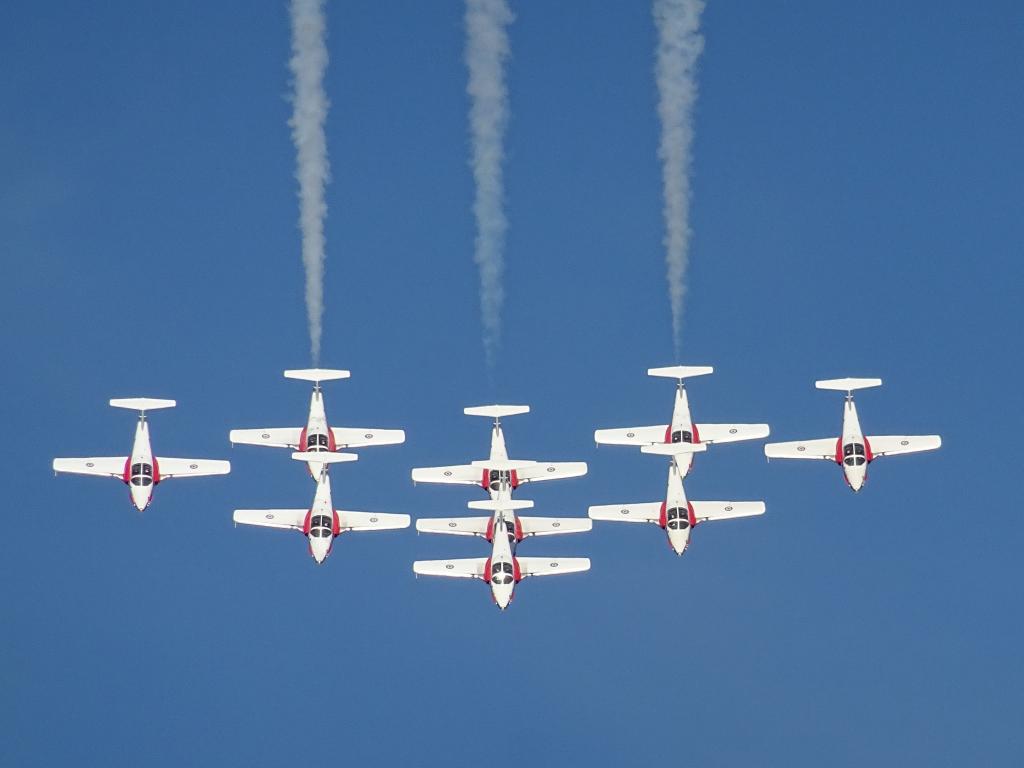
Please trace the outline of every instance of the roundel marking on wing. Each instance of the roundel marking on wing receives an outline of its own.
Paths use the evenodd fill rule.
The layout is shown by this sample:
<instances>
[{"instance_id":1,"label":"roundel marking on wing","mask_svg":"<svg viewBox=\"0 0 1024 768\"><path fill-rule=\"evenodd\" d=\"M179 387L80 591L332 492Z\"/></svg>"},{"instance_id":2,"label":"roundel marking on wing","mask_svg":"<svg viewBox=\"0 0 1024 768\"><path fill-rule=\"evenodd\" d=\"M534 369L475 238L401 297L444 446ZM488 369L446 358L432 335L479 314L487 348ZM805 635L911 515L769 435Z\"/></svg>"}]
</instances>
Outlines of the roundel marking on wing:
<instances>
[{"instance_id":1,"label":"roundel marking on wing","mask_svg":"<svg viewBox=\"0 0 1024 768\"><path fill-rule=\"evenodd\" d=\"M447 477L452 475L452 473L450 470L446 470L443 474Z\"/></svg>"},{"instance_id":2,"label":"roundel marking on wing","mask_svg":"<svg viewBox=\"0 0 1024 768\"><path fill-rule=\"evenodd\" d=\"M445 568L449 570L454 569L454 565L450 563L445 565Z\"/></svg>"},{"instance_id":3,"label":"roundel marking on wing","mask_svg":"<svg viewBox=\"0 0 1024 768\"><path fill-rule=\"evenodd\" d=\"M724 507L725 511L731 511L734 509L732 505L728 505Z\"/></svg>"},{"instance_id":4,"label":"roundel marking on wing","mask_svg":"<svg viewBox=\"0 0 1024 768\"><path fill-rule=\"evenodd\" d=\"M372 439L373 437L373 433L367 433L363 435L365 439Z\"/></svg>"},{"instance_id":5,"label":"roundel marking on wing","mask_svg":"<svg viewBox=\"0 0 1024 768\"><path fill-rule=\"evenodd\" d=\"M557 561L555 562L548 563L551 568L555 568L559 567L559 563Z\"/></svg>"},{"instance_id":6,"label":"roundel marking on wing","mask_svg":"<svg viewBox=\"0 0 1024 768\"><path fill-rule=\"evenodd\" d=\"M731 428L729 431L730 434L735 434L739 431L735 428Z\"/></svg>"},{"instance_id":7,"label":"roundel marking on wing","mask_svg":"<svg viewBox=\"0 0 1024 768\"><path fill-rule=\"evenodd\" d=\"M370 520L371 523L377 523L379 518L375 517L371 517Z\"/></svg>"},{"instance_id":8,"label":"roundel marking on wing","mask_svg":"<svg viewBox=\"0 0 1024 768\"><path fill-rule=\"evenodd\" d=\"M904 440L900 442L902 446L906 446L909 445L909 441L908 440Z\"/></svg>"},{"instance_id":9,"label":"roundel marking on wing","mask_svg":"<svg viewBox=\"0 0 1024 768\"><path fill-rule=\"evenodd\" d=\"M272 520L275 518L275 515L271 513L269 513L265 515L265 519Z\"/></svg>"},{"instance_id":10,"label":"roundel marking on wing","mask_svg":"<svg viewBox=\"0 0 1024 768\"><path fill-rule=\"evenodd\" d=\"M561 523L557 521L556 521L552 523L552 527L555 528L556 528L560 527Z\"/></svg>"},{"instance_id":11,"label":"roundel marking on wing","mask_svg":"<svg viewBox=\"0 0 1024 768\"><path fill-rule=\"evenodd\" d=\"M453 521L454 522L449 522L448 525L450 528L454 528L457 527L457 523Z\"/></svg>"},{"instance_id":12,"label":"roundel marking on wing","mask_svg":"<svg viewBox=\"0 0 1024 768\"><path fill-rule=\"evenodd\" d=\"M262 433L261 437L264 439L268 439L270 438L270 434L268 433Z\"/></svg>"},{"instance_id":13,"label":"roundel marking on wing","mask_svg":"<svg viewBox=\"0 0 1024 768\"><path fill-rule=\"evenodd\" d=\"M550 473L557 471L556 470L556 468L554 466L550 466L545 470Z\"/></svg>"},{"instance_id":14,"label":"roundel marking on wing","mask_svg":"<svg viewBox=\"0 0 1024 768\"><path fill-rule=\"evenodd\" d=\"M86 466L92 468L90 467L94 467L96 465L92 462L86 462Z\"/></svg>"},{"instance_id":15,"label":"roundel marking on wing","mask_svg":"<svg viewBox=\"0 0 1024 768\"><path fill-rule=\"evenodd\" d=\"M199 465L196 463L191 463L189 466L189 468L195 470L196 468L197 470Z\"/></svg>"},{"instance_id":16,"label":"roundel marking on wing","mask_svg":"<svg viewBox=\"0 0 1024 768\"><path fill-rule=\"evenodd\" d=\"M635 437L635 433L633 432L627 432L626 435L626 437L631 438Z\"/></svg>"},{"instance_id":17,"label":"roundel marking on wing","mask_svg":"<svg viewBox=\"0 0 1024 768\"><path fill-rule=\"evenodd\" d=\"M806 450L806 447L802 445L798 446L797 446L796 450L802 452Z\"/></svg>"},{"instance_id":18,"label":"roundel marking on wing","mask_svg":"<svg viewBox=\"0 0 1024 768\"><path fill-rule=\"evenodd\" d=\"M628 508L624 508L620 510L620 514L626 515L630 514L630 510Z\"/></svg>"}]
</instances>

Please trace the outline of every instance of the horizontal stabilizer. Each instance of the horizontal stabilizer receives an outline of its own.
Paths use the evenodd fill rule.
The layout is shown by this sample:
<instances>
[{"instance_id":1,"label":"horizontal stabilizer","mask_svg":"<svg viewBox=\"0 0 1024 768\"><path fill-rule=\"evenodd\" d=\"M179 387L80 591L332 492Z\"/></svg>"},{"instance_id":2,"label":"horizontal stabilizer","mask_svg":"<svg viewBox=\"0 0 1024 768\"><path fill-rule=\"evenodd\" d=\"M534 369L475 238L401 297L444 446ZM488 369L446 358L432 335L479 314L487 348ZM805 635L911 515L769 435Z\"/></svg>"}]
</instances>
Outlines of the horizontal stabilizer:
<instances>
[{"instance_id":1,"label":"horizontal stabilizer","mask_svg":"<svg viewBox=\"0 0 1024 768\"><path fill-rule=\"evenodd\" d=\"M534 507L534 502L531 500L517 500L507 499L505 500L488 500L470 501L467 505L469 509L495 511L525 509Z\"/></svg>"},{"instance_id":2,"label":"horizontal stabilizer","mask_svg":"<svg viewBox=\"0 0 1024 768\"><path fill-rule=\"evenodd\" d=\"M326 452L311 451L307 452L292 452L291 458L298 461L302 461L307 463L330 464L357 461L359 457L357 454L350 453Z\"/></svg>"},{"instance_id":3,"label":"horizontal stabilizer","mask_svg":"<svg viewBox=\"0 0 1024 768\"><path fill-rule=\"evenodd\" d=\"M588 518L565 518L531 517L522 516L518 520L523 537L552 535L585 532L592 530L592 520Z\"/></svg>"},{"instance_id":4,"label":"horizontal stabilizer","mask_svg":"<svg viewBox=\"0 0 1024 768\"><path fill-rule=\"evenodd\" d=\"M649 376L682 379L711 374L713 373L714 368L710 366L669 366L671 367L650 368L647 372Z\"/></svg>"},{"instance_id":5,"label":"horizontal stabilizer","mask_svg":"<svg viewBox=\"0 0 1024 768\"><path fill-rule=\"evenodd\" d=\"M707 447L705 443L692 444L694 443L678 442L680 443L664 443L640 446L642 453L670 456L689 454L706 451Z\"/></svg>"},{"instance_id":6,"label":"horizontal stabilizer","mask_svg":"<svg viewBox=\"0 0 1024 768\"><path fill-rule=\"evenodd\" d=\"M350 371L334 369L323 369L316 368L312 369L304 369L286 370L283 375L287 378L310 381L317 383L324 381L335 380L349 378L351 375Z\"/></svg>"},{"instance_id":7,"label":"horizontal stabilizer","mask_svg":"<svg viewBox=\"0 0 1024 768\"><path fill-rule=\"evenodd\" d=\"M850 392L855 390L880 386L882 385L882 380L878 378L838 378L840 379L822 380L815 381L815 387L819 389L833 390Z\"/></svg>"},{"instance_id":8,"label":"horizontal stabilizer","mask_svg":"<svg viewBox=\"0 0 1024 768\"><path fill-rule=\"evenodd\" d=\"M517 471L526 469L536 464L536 461L522 460L516 460L487 459L473 461L471 466L486 469L510 471Z\"/></svg>"},{"instance_id":9,"label":"horizontal stabilizer","mask_svg":"<svg viewBox=\"0 0 1024 768\"><path fill-rule=\"evenodd\" d=\"M503 417L528 413L531 407L527 405L492 405L490 406L484 406L468 407L463 410L466 415L488 417L497 419Z\"/></svg>"},{"instance_id":10,"label":"horizontal stabilizer","mask_svg":"<svg viewBox=\"0 0 1024 768\"><path fill-rule=\"evenodd\" d=\"M114 407L143 411L175 407L177 401L169 399L139 398L124 398L122 399L110 399L109 404Z\"/></svg>"}]
</instances>

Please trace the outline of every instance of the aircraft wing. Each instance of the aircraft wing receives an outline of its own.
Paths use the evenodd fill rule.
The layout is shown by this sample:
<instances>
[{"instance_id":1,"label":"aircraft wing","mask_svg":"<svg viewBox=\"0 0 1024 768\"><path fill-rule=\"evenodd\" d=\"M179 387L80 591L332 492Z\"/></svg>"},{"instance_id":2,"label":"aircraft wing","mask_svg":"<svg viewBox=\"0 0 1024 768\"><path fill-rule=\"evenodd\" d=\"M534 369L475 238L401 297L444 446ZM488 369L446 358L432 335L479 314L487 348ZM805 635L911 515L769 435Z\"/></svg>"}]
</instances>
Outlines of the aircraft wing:
<instances>
[{"instance_id":1,"label":"aircraft wing","mask_svg":"<svg viewBox=\"0 0 1024 768\"><path fill-rule=\"evenodd\" d=\"M336 447L340 449L401 444L405 442L405 434L404 430L352 427L331 428L335 441Z\"/></svg>"},{"instance_id":2,"label":"aircraft wing","mask_svg":"<svg viewBox=\"0 0 1024 768\"><path fill-rule=\"evenodd\" d=\"M721 520L761 515L765 513L765 504L760 502L704 501L690 501L697 522Z\"/></svg>"},{"instance_id":3,"label":"aircraft wing","mask_svg":"<svg viewBox=\"0 0 1024 768\"><path fill-rule=\"evenodd\" d=\"M52 465L54 472L58 472L107 477L115 477L119 479L123 479L128 457L90 457L86 458L54 458Z\"/></svg>"},{"instance_id":4,"label":"aircraft wing","mask_svg":"<svg viewBox=\"0 0 1024 768\"><path fill-rule=\"evenodd\" d=\"M712 443L725 443L745 440L766 438L770 431L768 424L696 424L695 426L701 442Z\"/></svg>"},{"instance_id":5,"label":"aircraft wing","mask_svg":"<svg viewBox=\"0 0 1024 768\"><path fill-rule=\"evenodd\" d=\"M516 470L516 476L520 484L528 482L569 478L582 476L587 473L587 464L583 462L556 462L546 464L538 463Z\"/></svg>"},{"instance_id":6,"label":"aircraft wing","mask_svg":"<svg viewBox=\"0 0 1024 768\"><path fill-rule=\"evenodd\" d=\"M941 446L941 437L937 435L930 435L926 436L871 436L865 437L875 458L882 456L897 455L937 449Z\"/></svg>"},{"instance_id":7,"label":"aircraft wing","mask_svg":"<svg viewBox=\"0 0 1024 768\"><path fill-rule=\"evenodd\" d=\"M416 530L422 532L444 534L465 535L486 536L488 528L492 518L488 517L460 517L427 519L421 518L416 521Z\"/></svg>"},{"instance_id":8,"label":"aircraft wing","mask_svg":"<svg viewBox=\"0 0 1024 768\"><path fill-rule=\"evenodd\" d=\"M649 502L647 503L622 504L590 506L587 515L592 519L610 521L618 521L648 523L660 523L662 502Z\"/></svg>"},{"instance_id":9,"label":"aircraft wing","mask_svg":"<svg viewBox=\"0 0 1024 768\"><path fill-rule=\"evenodd\" d=\"M591 564L589 558L558 558L536 557L517 557L521 577L557 575L588 571Z\"/></svg>"},{"instance_id":10,"label":"aircraft wing","mask_svg":"<svg viewBox=\"0 0 1024 768\"><path fill-rule=\"evenodd\" d=\"M237 429L229 431L229 441L233 443L268 446L273 447L298 449L302 431L300 427L292 428Z\"/></svg>"},{"instance_id":11,"label":"aircraft wing","mask_svg":"<svg viewBox=\"0 0 1024 768\"><path fill-rule=\"evenodd\" d=\"M302 531L304 527L305 519L309 511L307 508L300 509L236 509L233 514L233 519L236 524L241 524Z\"/></svg>"},{"instance_id":12,"label":"aircraft wing","mask_svg":"<svg viewBox=\"0 0 1024 768\"><path fill-rule=\"evenodd\" d=\"M230 470L230 462L222 460L167 458L160 457L156 459L161 480L172 478L207 476L228 474Z\"/></svg>"},{"instance_id":13,"label":"aircraft wing","mask_svg":"<svg viewBox=\"0 0 1024 768\"><path fill-rule=\"evenodd\" d=\"M336 510L341 530L362 531L401 529L409 527L411 520L410 516L406 514L374 513L340 510Z\"/></svg>"},{"instance_id":14,"label":"aircraft wing","mask_svg":"<svg viewBox=\"0 0 1024 768\"><path fill-rule=\"evenodd\" d=\"M464 559L414 561L413 570L417 575L438 576L460 578L473 578L486 579L484 570L488 558L470 558Z\"/></svg>"},{"instance_id":15,"label":"aircraft wing","mask_svg":"<svg viewBox=\"0 0 1024 768\"><path fill-rule=\"evenodd\" d=\"M557 518L520 516L518 520L524 537L573 533L590 531L592 527L592 520L585 518Z\"/></svg>"},{"instance_id":16,"label":"aircraft wing","mask_svg":"<svg viewBox=\"0 0 1024 768\"><path fill-rule=\"evenodd\" d=\"M810 459L817 459L835 461L837 446L837 438L825 438L812 440L775 443L769 443L764 446L765 455L769 458Z\"/></svg>"},{"instance_id":17,"label":"aircraft wing","mask_svg":"<svg viewBox=\"0 0 1024 768\"><path fill-rule=\"evenodd\" d=\"M663 442L670 425L660 425L658 426L645 426L596 430L594 434L595 442L599 444L636 446Z\"/></svg>"},{"instance_id":18,"label":"aircraft wing","mask_svg":"<svg viewBox=\"0 0 1024 768\"><path fill-rule=\"evenodd\" d=\"M411 476L414 483L422 482L431 483L475 485L481 485L484 469L469 465L454 465L450 466L423 468L416 468L412 470Z\"/></svg>"}]
</instances>

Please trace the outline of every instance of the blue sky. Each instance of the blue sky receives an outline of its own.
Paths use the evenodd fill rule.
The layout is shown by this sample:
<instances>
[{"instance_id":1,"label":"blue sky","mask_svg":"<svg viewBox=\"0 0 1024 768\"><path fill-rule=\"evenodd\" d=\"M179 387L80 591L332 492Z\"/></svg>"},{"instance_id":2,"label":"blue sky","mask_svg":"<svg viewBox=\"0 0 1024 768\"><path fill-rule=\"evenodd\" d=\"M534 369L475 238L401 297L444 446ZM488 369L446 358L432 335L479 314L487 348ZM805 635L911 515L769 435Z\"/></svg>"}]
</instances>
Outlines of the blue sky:
<instances>
[{"instance_id":1,"label":"blue sky","mask_svg":"<svg viewBox=\"0 0 1024 768\"><path fill-rule=\"evenodd\" d=\"M1016 3L711 2L704 15L694 154L691 258L682 360L717 368L689 390L698 421L769 421L774 440L829 436L839 430L840 397L812 389L816 377L881 376L886 385L857 399L868 433L942 433L941 451L875 463L865 492L849 494L835 466L764 461L759 444L728 445L698 458L686 488L693 499L766 499L764 518L700 527L684 559L673 557L658 530L598 524L591 534L524 543L522 554L590 555L590 574L522 584L512 609L499 615L481 584L413 579L413 559L484 554L481 542L403 532L343 536L325 567L315 568L300 536L231 526L233 507L307 505L314 487L284 453L227 445L229 428L300 424L309 392L279 372L309 364L288 104L286 3L39 4L13 0L1 9L0 125L0 333L8 362L3 403L6 530L0 541L5 631L0 642L0 765L269 766L360 761L374 765L559 764L1017 765L1023 760L1019 485L1013 461L1022 424L1015 393L1020 376L1024 7ZM461 3L335 3L330 6L328 250L323 364L354 371L326 391L332 423L406 428L407 444L373 451L333 472L337 505L431 517L458 514L474 495L468 489L411 486L409 468L483 457L487 424L460 414L466 404L528 402L534 411L507 422L514 457L590 462L587 478L527 489L540 514L584 515L588 504L658 499L664 488L664 460L592 445L593 428L662 422L670 416L671 385L644 376L645 368L674 363L663 254L652 20L646 2L515 3L510 37L505 334L493 376L483 362L473 241ZM117 483L50 474L52 456L126 453L134 423L105 402L123 396L176 397L180 406L151 418L156 453L232 459L231 476L161 485L149 510L139 516Z\"/></svg>"}]
</instances>

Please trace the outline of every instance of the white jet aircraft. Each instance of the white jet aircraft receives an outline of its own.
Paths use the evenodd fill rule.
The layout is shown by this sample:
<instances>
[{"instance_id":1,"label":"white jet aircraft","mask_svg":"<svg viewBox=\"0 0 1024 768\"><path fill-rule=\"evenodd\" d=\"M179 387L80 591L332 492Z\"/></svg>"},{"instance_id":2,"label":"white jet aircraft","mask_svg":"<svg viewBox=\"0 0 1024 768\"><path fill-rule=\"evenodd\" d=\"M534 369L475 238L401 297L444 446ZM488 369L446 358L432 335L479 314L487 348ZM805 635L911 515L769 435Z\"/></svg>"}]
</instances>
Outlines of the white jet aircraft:
<instances>
[{"instance_id":1,"label":"white jet aircraft","mask_svg":"<svg viewBox=\"0 0 1024 768\"><path fill-rule=\"evenodd\" d=\"M770 427L766 424L726 424L694 423L691 417L684 379L713 373L713 366L672 366L648 369L648 376L674 378L678 380L671 424L596 430L594 435L596 444L639 446L643 452L653 452L646 447L669 444L717 444L768 437ZM692 463L692 454L684 453L676 457L676 464L683 478L688 474Z\"/></svg>"},{"instance_id":2,"label":"white jet aircraft","mask_svg":"<svg viewBox=\"0 0 1024 768\"><path fill-rule=\"evenodd\" d=\"M524 536L573 532L586 530L590 527L577 526L568 531L569 524L591 523L586 521L515 517L514 510L533 506L531 501L516 501L504 499L472 502L470 508L493 510L493 517L481 518L453 518L446 520L417 520L417 529L432 532L485 536L492 544L491 557L416 561L413 565L414 572L418 575L481 579L489 584L494 602L500 610L505 610L512 600L516 584L526 577L565 574L586 571L591 567L589 558L520 557L515 554L516 543ZM428 527L421 527L420 523L429 523Z\"/></svg>"},{"instance_id":3,"label":"white jet aircraft","mask_svg":"<svg viewBox=\"0 0 1024 768\"><path fill-rule=\"evenodd\" d=\"M917 436L865 436L861 428L853 398L853 390L880 386L883 380L875 378L842 378L838 379L815 381L816 389L846 391L842 432L838 438L830 438L765 444L764 451L767 458L816 459L833 461L842 467L846 482L854 492L858 492L867 480L867 464L880 457L932 450L941 447L941 437L937 435Z\"/></svg>"},{"instance_id":4,"label":"white jet aircraft","mask_svg":"<svg viewBox=\"0 0 1024 768\"><path fill-rule=\"evenodd\" d=\"M374 513L333 509L330 480L328 472L328 464L358 460L358 455L348 453L294 452L291 458L320 467L315 496L311 507L298 509L239 509L234 511L233 520L237 523L298 531L308 538L309 552L317 564L322 564L331 551L334 539L346 531L371 531L408 528L410 524L410 516L405 514Z\"/></svg>"},{"instance_id":5,"label":"white jet aircraft","mask_svg":"<svg viewBox=\"0 0 1024 768\"><path fill-rule=\"evenodd\" d=\"M665 501L640 503L590 506L588 513L590 518L597 520L650 523L656 524L666 531L669 545L680 557L687 548L693 528L701 522L763 515L765 511L765 504L761 501L689 501L685 493L678 459L694 452L707 449L703 443L695 444L680 443L675 445L654 446L660 453L674 456L669 468Z\"/></svg>"},{"instance_id":6,"label":"white jet aircraft","mask_svg":"<svg viewBox=\"0 0 1024 768\"><path fill-rule=\"evenodd\" d=\"M414 484L419 482L478 486L488 491L493 500L511 498L512 491L524 483L578 477L587 474L586 462L563 462L547 463L532 461L509 461L500 421L501 417L529 413L529 405L493 405L464 408L464 414L494 418L489 459L474 461L469 465L459 465L413 469L411 474Z\"/></svg>"},{"instance_id":7,"label":"white jet aircraft","mask_svg":"<svg viewBox=\"0 0 1024 768\"><path fill-rule=\"evenodd\" d=\"M351 377L349 371L328 369L285 370L285 378L310 381L314 384L306 427L297 427L230 430L229 437L232 444L239 443L284 448L310 453L315 452L333 452L345 449L400 444L405 440L404 430L347 427L339 428L330 428L326 417L320 382ZM310 462L308 466L312 477L316 479L320 473L322 462Z\"/></svg>"},{"instance_id":8,"label":"white jet aircraft","mask_svg":"<svg viewBox=\"0 0 1024 768\"><path fill-rule=\"evenodd\" d=\"M146 411L174 407L177 403L173 400L145 398L110 399L110 406L140 411L131 454L125 457L54 458L53 466L54 473L68 473L117 478L129 486L131 502L140 512L146 509L151 501L154 487L162 481L173 478L221 475L230 473L230 462L219 460L172 458L154 456L151 446Z\"/></svg>"}]
</instances>

